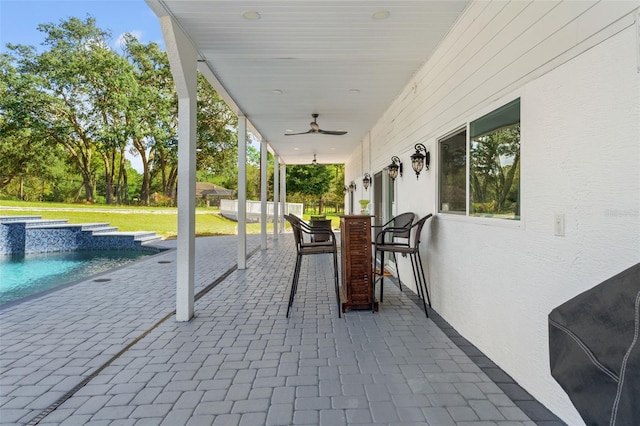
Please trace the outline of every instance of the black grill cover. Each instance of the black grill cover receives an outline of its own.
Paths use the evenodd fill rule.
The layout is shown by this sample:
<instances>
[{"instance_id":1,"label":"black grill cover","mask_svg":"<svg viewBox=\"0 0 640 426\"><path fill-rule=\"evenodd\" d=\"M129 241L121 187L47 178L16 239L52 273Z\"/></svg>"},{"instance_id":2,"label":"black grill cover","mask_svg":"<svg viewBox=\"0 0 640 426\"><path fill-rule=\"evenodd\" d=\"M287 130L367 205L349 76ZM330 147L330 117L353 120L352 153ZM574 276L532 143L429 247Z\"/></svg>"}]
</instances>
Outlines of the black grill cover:
<instances>
[{"instance_id":1,"label":"black grill cover","mask_svg":"<svg viewBox=\"0 0 640 426\"><path fill-rule=\"evenodd\" d=\"M640 263L557 307L549 314L549 331L550 365L552 375L566 392L587 425L640 425Z\"/></svg>"}]
</instances>

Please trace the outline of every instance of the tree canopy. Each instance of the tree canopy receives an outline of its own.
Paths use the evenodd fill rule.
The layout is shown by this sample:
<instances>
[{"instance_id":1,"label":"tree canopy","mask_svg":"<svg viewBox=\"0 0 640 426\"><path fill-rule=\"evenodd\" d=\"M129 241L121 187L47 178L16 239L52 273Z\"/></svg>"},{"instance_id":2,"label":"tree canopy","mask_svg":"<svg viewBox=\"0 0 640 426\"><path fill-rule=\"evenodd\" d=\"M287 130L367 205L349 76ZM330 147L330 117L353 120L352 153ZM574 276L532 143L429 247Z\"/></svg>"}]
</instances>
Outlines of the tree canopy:
<instances>
[{"instance_id":1,"label":"tree canopy","mask_svg":"<svg viewBox=\"0 0 640 426\"><path fill-rule=\"evenodd\" d=\"M508 213L519 215L518 197L519 189L520 142L520 123L471 139L471 163L470 168L471 190L471 206L474 212L481 213L485 212L501 214Z\"/></svg>"},{"instance_id":2,"label":"tree canopy","mask_svg":"<svg viewBox=\"0 0 640 426\"><path fill-rule=\"evenodd\" d=\"M292 165L286 167L287 192L296 193L316 197L318 201L319 214L322 214L324 205L324 198L326 194L330 192L332 184L336 181L337 174L336 165ZM340 183L344 182L341 179Z\"/></svg>"},{"instance_id":3,"label":"tree canopy","mask_svg":"<svg viewBox=\"0 0 640 426\"><path fill-rule=\"evenodd\" d=\"M175 197L177 178L177 99L166 53L156 43L142 44L132 34L125 35L120 54L109 47L110 33L97 27L94 18L88 17L84 20L73 17L56 23L41 24L38 28L44 35L43 50L37 51L33 46L7 45L8 53L0 55L0 144L3 160L0 167L0 191L19 176L37 176L41 179L50 179L52 173L46 169L49 164L66 167L68 174L79 175L85 200L93 203L98 193L103 195L106 203L128 202L130 197L128 179L131 169L126 159L127 152L139 157L143 166L141 183L134 196L148 205L152 191L169 198ZM233 169L237 151L236 118L212 87L200 76L198 84L198 167L217 173ZM61 160L45 160L52 155Z\"/></svg>"}]
</instances>

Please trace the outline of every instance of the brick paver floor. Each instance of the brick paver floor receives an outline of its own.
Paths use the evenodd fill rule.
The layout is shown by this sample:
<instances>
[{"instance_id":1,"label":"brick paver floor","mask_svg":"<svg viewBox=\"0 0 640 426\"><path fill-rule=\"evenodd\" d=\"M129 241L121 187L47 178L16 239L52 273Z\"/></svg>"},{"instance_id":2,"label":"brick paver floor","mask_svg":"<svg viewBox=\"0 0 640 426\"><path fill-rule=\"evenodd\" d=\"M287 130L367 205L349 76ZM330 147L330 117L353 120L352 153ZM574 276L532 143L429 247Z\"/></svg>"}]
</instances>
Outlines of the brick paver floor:
<instances>
[{"instance_id":1,"label":"brick paver floor","mask_svg":"<svg viewBox=\"0 0 640 426\"><path fill-rule=\"evenodd\" d=\"M0 424L79 425L357 425L535 425L528 415L421 310L412 298L387 283L380 312L350 311L339 320L333 291L331 258L327 255L305 257L291 318L284 317L295 256L293 238L285 233L265 251L257 250L248 261L248 269L228 272L235 264L236 249L234 236L197 239L196 293L223 276L221 282L196 301L194 320L180 324L170 314L175 307L175 251L163 253L101 276L112 280L103 284L91 280L0 310ZM71 391L72 395L51 412L50 407ZM250 237L249 252L258 248L258 238ZM546 424L562 424L553 418Z\"/></svg>"}]
</instances>

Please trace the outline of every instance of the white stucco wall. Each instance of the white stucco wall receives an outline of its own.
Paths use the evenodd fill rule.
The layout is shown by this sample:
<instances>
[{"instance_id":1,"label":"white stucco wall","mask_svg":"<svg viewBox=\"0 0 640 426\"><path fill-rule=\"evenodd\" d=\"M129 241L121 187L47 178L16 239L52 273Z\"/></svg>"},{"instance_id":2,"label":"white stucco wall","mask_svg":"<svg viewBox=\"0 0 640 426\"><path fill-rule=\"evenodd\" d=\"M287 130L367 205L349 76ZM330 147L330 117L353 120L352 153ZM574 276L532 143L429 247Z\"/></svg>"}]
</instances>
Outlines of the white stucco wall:
<instances>
[{"instance_id":1,"label":"white stucco wall","mask_svg":"<svg viewBox=\"0 0 640 426\"><path fill-rule=\"evenodd\" d=\"M515 98L521 97L522 154L521 173L522 220L517 223L495 220L484 221L441 214L434 219L423 251L428 266L433 307L453 326L526 389L566 422L573 425L583 423L568 398L549 373L547 316L554 307L640 261L640 65L636 2L575 3L478 2L470 7L438 51L398 97L368 135L365 146L370 146L371 175L388 164L392 155L399 155L405 166L404 177L397 180L397 211L414 211L421 216L437 209L437 138ZM432 153L432 170L415 178L408 159L416 142L423 142ZM346 165L346 181L362 176L360 148ZM554 236L553 222L555 213L565 214L565 237ZM400 261L402 280L412 283L410 266Z\"/></svg>"}]
</instances>

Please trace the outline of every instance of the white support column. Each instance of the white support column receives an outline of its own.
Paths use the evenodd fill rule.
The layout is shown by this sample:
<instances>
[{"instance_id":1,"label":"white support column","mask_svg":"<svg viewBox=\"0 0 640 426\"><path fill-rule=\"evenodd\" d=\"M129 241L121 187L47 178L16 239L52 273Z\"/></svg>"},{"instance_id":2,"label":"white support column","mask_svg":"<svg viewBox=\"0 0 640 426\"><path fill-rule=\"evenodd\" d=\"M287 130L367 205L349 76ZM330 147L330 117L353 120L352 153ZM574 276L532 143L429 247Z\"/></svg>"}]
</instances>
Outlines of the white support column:
<instances>
[{"instance_id":1,"label":"white support column","mask_svg":"<svg viewBox=\"0 0 640 426\"><path fill-rule=\"evenodd\" d=\"M284 218L284 214L289 214L286 210L286 164L282 164L280 171L281 171L280 184L281 192L280 190L281 215L280 222L281 226L280 228L280 232L284 232L285 227L284 224L285 219Z\"/></svg>"},{"instance_id":2,"label":"white support column","mask_svg":"<svg viewBox=\"0 0 640 426\"><path fill-rule=\"evenodd\" d=\"M261 162L260 166L261 176L261 217L260 221L261 225L261 250L267 250L267 164L267 141L262 138L260 146Z\"/></svg>"},{"instance_id":3,"label":"white support column","mask_svg":"<svg viewBox=\"0 0 640 426\"><path fill-rule=\"evenodd\" d=\"M247 186L246 177L246 133L247 124L245 116L239 116L238 119L238 210L237 214L238 236L237 247L238 253L237 264L239 270L246 269L246 190Z\"/></svg>"},{"instance_id":4,"label":"white support column","mask_svg":"<svg viewBox=\"0 0 640 426\"><path fill-rule=\"evenodd\" d=\"M278 206L279 202L279 174L280 176L279 167L279 155L275 154L274 157L274 183L273 206L273 223L274 227L273 232L273 236L274 240L278 240L279 228L279 210Z\"/></svg>"},{"instance_id":5,"label":"white support column","mask_svg":"<svg viewBox=\"0 0 640 426\"><path fill-rule=\"evenodd\" d=\"M197 97L197 52L183 32L168 15L159 19L164 37L165 44L178 97L178 168L177 197L178 213L176 305L176 320L182 322L188 321L193 317L194 309L195 235L195 210L196 198L195 194L196 172L196 119Z\"/></svg>"}]
</instances>

